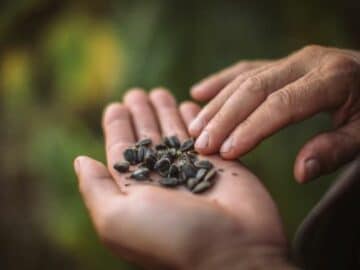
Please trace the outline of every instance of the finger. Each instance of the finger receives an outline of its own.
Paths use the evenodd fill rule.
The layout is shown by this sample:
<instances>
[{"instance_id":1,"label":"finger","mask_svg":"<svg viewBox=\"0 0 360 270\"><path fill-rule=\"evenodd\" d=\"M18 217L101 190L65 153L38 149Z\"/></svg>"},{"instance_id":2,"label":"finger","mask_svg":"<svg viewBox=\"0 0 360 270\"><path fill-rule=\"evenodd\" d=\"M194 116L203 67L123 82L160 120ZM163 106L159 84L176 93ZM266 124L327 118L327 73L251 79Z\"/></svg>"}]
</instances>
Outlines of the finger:
<instances>
[{"instance_id":1,"label":"finger","mask_svg":"<svg viewBox=\"0 0 360 270\"><path fill-rule=\"evenodd\" d=\"M182 140L188 138L188 133L187 135L186 129L179 112L177 106L176 102L174 98L167 90L160 88L153 90L150 94L150 99L156 112L156 114L159 120L163 135L168 136L176 135Z\"/></svg>"},{"instance_id":2,"label":"finger","mask_svg":"<svg viewBox=\"0 0 360 270\"><path fill-rule=\"evenodd\" d=\"M252 149L264 139L287 125L300 121L324 110L338 106L343 102L346 97L346 89L335 89L333 85L340 85L347 86L347 83L336 84L341 79L331 74L325 76L320 74L318 70L314 70L302 78L290 84L269 96L263 104L259 107L242 123L235 130L224 143L221 148L221 156L227 159L232 159L244 154Z\"/></svg>"},{"instance_id":3,"label":"finger","mask_svg":"<svg viewBox=\"0 0 360 270\"><path fill-rule=\"evenodd\" d=\"M181 104L179 108L179 109L182 117L187 127L190 123L196 116L200 111L201 110L200 106L193 102L187 101Z\"/></svg>"},{"instance_id":4,"label":"finger","mask_svg":"<svg viewBox=\"0 0 360 270\"><path fill-rule=\"evenodd\" d=\"M124 98L124 102L130 112L131 112L134 125L138 140L145 138L151 138L154 143L160 143L160 131L158 125L156 116L151 105L147 94L141 89L133 89L126 94Z\"/></svg>"},{"instance_id":5,"label":"finger","mask_svg":"<svg viewBox=\"0 0 360 270\"><path fill-rule=\"evenodd\" d=\"M360 120L357 120L337 130L321 134L310 140L300 151L295 162L294 175L298 182L303 183L315 178L325 173L329 173L334 171L342 165L356 158L360 150Z\"/></svg>"},{"instance_id":6,"label":"finger","mask_svg":"<svg viewBox=\"0 0 360 270\"><path fill-rule=\"evenodd\" d=\"M120 198L123 194L115 183L110 174L106 168L103 164L88 157L82 156L75 159L74 163L74 167L78 178L79 188L84 200L87 207L93 216L97 216L103 209L107 209L107 207L114 198Z\"/></svg>"},{"instance_id":7,"label":"finger","mask_svg":"<svg viewBox=\"0 0 360 270\"><path fill-rule=\"evenodd\" d=\"M262 67L251 70L242 74L238 76L232 81L223 89L219 93L216 97L209 102L201 111L198 115L191 123L189 126L189 134L194 137L198 137L203 129L212 118L219 110L225 102L233 93L238 87L250 77L255 75L263 71L263 70L271 68L274 64L270 64Z\"/></svg>"},{"instance_id":8,"label":"finger","mask_svg":"<svg viewBox=\"0 0 360 270\"><path fill-rule=\"evenodd\" d=\"M113 165L122 158L123 152L128 146L133 145L135 141L135 137L131 121L131 116L129 111L123 104L119 103L110 104L105 110L103 117L103 127L105 139L107 161L108 165L108 169L115 178L118 183L120 183L120 178L117 172L113 169Z\"/></svg>"},{"instance_id":9,"label":"finger","mask_svg":"<svg viewBox=\"0 0 360 270\"><path fill-rule=\"evenodd\" d=\"M304 72L300 65L296 65L296 62L289 60L255 75L251 77L241 85L239 87L224 104L218 112L213 117L209 122L197 140L195 147L200 153L207 154L217 152L227 136L259 106L265 99L271 93L302 76Z\"/></svg>"},{"instance_id":10,"label":"finger","mask_svg":"<svg viewBox=\"0 0 360 270\"><path fill-rule=\"evenodd\" d=\"M195 100L202 101L206 101L214 97L222 89L236 77L242 73L264 65L265 64L271 62L263 60L264 61L243 61L210 76L201 81L192 87L191 91L191 95Z\"/></svg>"}]
</instances>

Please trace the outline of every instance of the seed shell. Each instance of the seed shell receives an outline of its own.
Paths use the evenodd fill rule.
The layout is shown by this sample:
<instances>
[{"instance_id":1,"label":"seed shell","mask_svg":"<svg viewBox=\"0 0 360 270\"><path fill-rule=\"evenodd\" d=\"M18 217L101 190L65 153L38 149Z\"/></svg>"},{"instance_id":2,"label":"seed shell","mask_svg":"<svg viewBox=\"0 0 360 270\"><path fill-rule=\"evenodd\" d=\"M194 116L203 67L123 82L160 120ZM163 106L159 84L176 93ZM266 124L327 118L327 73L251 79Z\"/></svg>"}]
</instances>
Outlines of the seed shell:
<instances>
[{"instance_id":1,"label":"seed shell","mask_svg":"<svg viewBox=\"0 0 360 270\"><path fill-rule=\"evenodd\" d=\"M141 168L140 168L136 170L131 174L130 178L132 178L136 180L140 180L139 181L148 179L148 178L150 174L150 170L147 168L143 168L145 167Z\"/></svg>"},{"instance_id":2,"label":"seed shell","mask_svg":"<svg viewBox=\"0 0 360 270\"><path fill-rule=\"evenodd\" d=\"M193 139L189 139L184 142L183 143L180 148L181 151L184 152L194 149L194 141Z\"/></svg>"},{"instance_id":3,"label":"seed shell","mask_svg":"<svg viewBox=\"0 0 360 270\"><path fill-rule=\"evenodd\" d=\"M126 161L128 161L131 165L135 165L139 163L137 157L137 150L134 148L129 148L124 151L123 155Z\"/></svg>"},{"instance_id":4,"label":"seed shell","mask_svg":"<svg viewBox=\"0 0 360 270\"><path fill-rule=\"evenodd\" d=\"M199 160L195 162L194 161L194 165L198 168L204 168L208 170L212 169L213 168L213 164L210 161L206 160Z\"/></svg>"},{"instance_id":5,"label":"seed shell","mask_svg":"<svg viewBox=\"0 0 360 270\"><path fill-rule=\"evenodd\" d=\"M213 184L213 182L205 181L203 181L199 183L191 190L194 193L200 193L205 191L210 188Z\"/></svg>"},{"instance_id":6,"label":"seed shell","mask_svg":"<svg viewBox=\"0 0 360 270\"><path fill-rule=\"evenodd\" d=\"M123 173L127 172L129 169L130 163L126 161L120 161L122 162L118 162L114 164L113 168L118 171L118 172Z\"/></svg>"},{"instance_id":7,"label":"seed shell","mask_svg":"<svg viewBox=\"0 0 360 270\"><path fill-rule=\"evenodd\" d=\"M177 178L171 177L165 177L167 178L163 178L159 180L159 183L164 186L169 187L174 187L180 184L179 183L179 182Z\"/></svg>"},{"instance_id":8,"label":"seed shell","mask_svg":"<svg viewBox=\"0 0 360 270\"><path fill-rule=\"evenodd\" d=\"M136 147L145 146L147 147L151 145L152 144L152 140L150 138L146 138L142 140L141 140L136 143Z\"/></svg>"}]
</instances>

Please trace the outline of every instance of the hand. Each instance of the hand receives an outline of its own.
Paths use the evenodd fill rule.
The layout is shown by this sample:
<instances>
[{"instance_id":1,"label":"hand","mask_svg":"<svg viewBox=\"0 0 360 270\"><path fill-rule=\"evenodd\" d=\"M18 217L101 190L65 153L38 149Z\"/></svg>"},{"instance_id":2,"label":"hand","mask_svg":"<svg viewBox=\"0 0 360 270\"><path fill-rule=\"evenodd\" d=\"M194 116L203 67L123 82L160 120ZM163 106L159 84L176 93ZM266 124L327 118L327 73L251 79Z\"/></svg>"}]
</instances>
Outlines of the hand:
<instances>
[{"instance_id":1,"label":"hand","mask_svg":"<svg viewBox=\"0 0 360 270\"><path fill-rule=\"evenodd\" d=\"M220 151L222 157L226 159L234 159L250 151L262 141L287 125L303 120L323 111L329 112L332 117L335 129L316 136L306 143L299 153L295 163L294 174L298 181L305 182L322 174L333 171L343 164L355 158L360 148L360 53L353 51L315 46L309 46L282 59L262 64L258 67L245 72L241 70L238 74L225 71L211 77L193 88L192 94L195 99L201 100L213 98L203 109L189 127L190 135L197 137L196 148L201 154L208 154Z\"/></svg>"},{"instance_id":2,"label":"hand","mask_svg":"<svg viewBox=\"0 0 360 270\"><path fill-rule=\"evenodd\" d=\"M256 176L237 162L224 161L217 156L206 157L218 168L223 168L225 172L219 173L214 188L200 195L195 195L184 189L167 189L151 184L131 182L131 186L125 186L126 178L111 167L120 159L125 148L134 144L137 139L149 137L157 144L162 136L176 135L183 140L188 137L183 119L187 124L193 119L200 109L195 103L185 102L178 111L175 100L167 91L160 89L152 91L149 97L141 90L137 89L129 92L124 99L125 104L114 103L105 110L103 124L106 144L107 168L99 162L87 157L78 157L73 164L78 176L80 189L96 229L103 242L118 256L135 262L147 268L164 269L247 269L257 266L267 270L270 263L277 269L286 269L290 268L286 258L287 246L278 212L273 201Z\"/></svg>"}]
</instances>

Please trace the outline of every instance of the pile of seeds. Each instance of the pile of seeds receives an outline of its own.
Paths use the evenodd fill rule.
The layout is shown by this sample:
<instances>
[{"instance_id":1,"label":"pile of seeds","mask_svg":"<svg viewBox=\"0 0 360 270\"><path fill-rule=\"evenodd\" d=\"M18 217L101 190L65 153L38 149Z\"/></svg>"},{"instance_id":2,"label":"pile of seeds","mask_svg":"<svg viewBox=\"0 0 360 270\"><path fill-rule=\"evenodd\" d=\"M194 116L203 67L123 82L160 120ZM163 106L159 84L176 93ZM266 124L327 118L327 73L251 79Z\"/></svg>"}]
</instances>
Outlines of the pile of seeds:
<instances>
[{"instance_id":1,"label":"pile of seeds","mask_svg":"<svg viewBox=\"0 0 360 270\"><path fill-rule=\"evenodd\" d=\"M124 160L113 165L114 169L121 173L126 173L130 172L130 178L137 181L153 181L150 177L151 172L154 172L161 177L157 180L160 185L166 187L176 187L182 185L187 187L192 193L200 193L208 189L213 185L216 174L216 170L211 162L207 160L200 160L194 148L194 139L189 139L181 143L177 136L164 137L162 143L158 144L153 147L151 139L144 139L139 141L132 147L127 149L123 152ZM131 171L131 166L136 167Z\"/></svg>"}]
</instances>

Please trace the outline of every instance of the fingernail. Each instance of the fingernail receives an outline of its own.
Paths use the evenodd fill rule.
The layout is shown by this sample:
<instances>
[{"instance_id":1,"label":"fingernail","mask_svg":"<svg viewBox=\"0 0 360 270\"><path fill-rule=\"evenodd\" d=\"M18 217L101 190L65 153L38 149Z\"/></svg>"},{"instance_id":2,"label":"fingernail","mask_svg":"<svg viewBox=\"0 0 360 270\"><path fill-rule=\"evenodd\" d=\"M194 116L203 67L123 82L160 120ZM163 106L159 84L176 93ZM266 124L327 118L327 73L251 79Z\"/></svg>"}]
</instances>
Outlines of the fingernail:
<instances>
[{"instance_id":1,"label":"fingernail","mask_svg":"<svg viewBox=\"0 0 360 270\"><path fill-rule=\"evenodd\" d=\"M208 132L207 131L203 131L196 141L195 146L197 148L202 149L207 147L208 146L209 136Z\"/></svg>"},{"instance_id":2,"label":"fingernail","mask_svg":"<svg viewBox=\"0 0 360 270\"><path fill-rule=\"evenodd\" d=\"M318 160L314 158L309 158L305 163L305 170L306 180L310 180L316 177L320 174L321 170L320 164Z\"/></svg>"},{"instance_id":3,"label":"fingernail","mask_svg":"<svg viewBox=\"0 0 360 270\"><path fill-rule=\"evenodd\" d=\"M195 84L191 87L191 92L196 91L197 91L202 88L203 82L199 82Z\"/></svg>"},{"instance_id":4,"label":"fingernail","mask_svg":"<svg viewBox=\"0 0 360 270\"><path fill-rule=\"evenodd\" d=\"M232 140L233 140L231 137L227 139L222 146L220 150L221 153L226 153L231 151L232 145Z\"/></svg>"},{"instance_id":5,"label":"fingernail","mask_svg":"<svg viewBox=\"0 0 360 270\"><path fill-rule=\"evenodd\" d=\"M77 157L74 162L74 168L76 173L79 174L81 165L80 162L81 164L81 157Z\"/></svg>"},{"instance_id":6,"label":"fingernail","mask_svg":"<svg viewBox=\"0 0 360 270\"><path fill-rule=\"evenodd\" d=\"M189 127L189 131L192 133L199 133L202 129L204 127L204 123L200 118L196 118L190 123Z\"/></svg>"}]
</instances>

